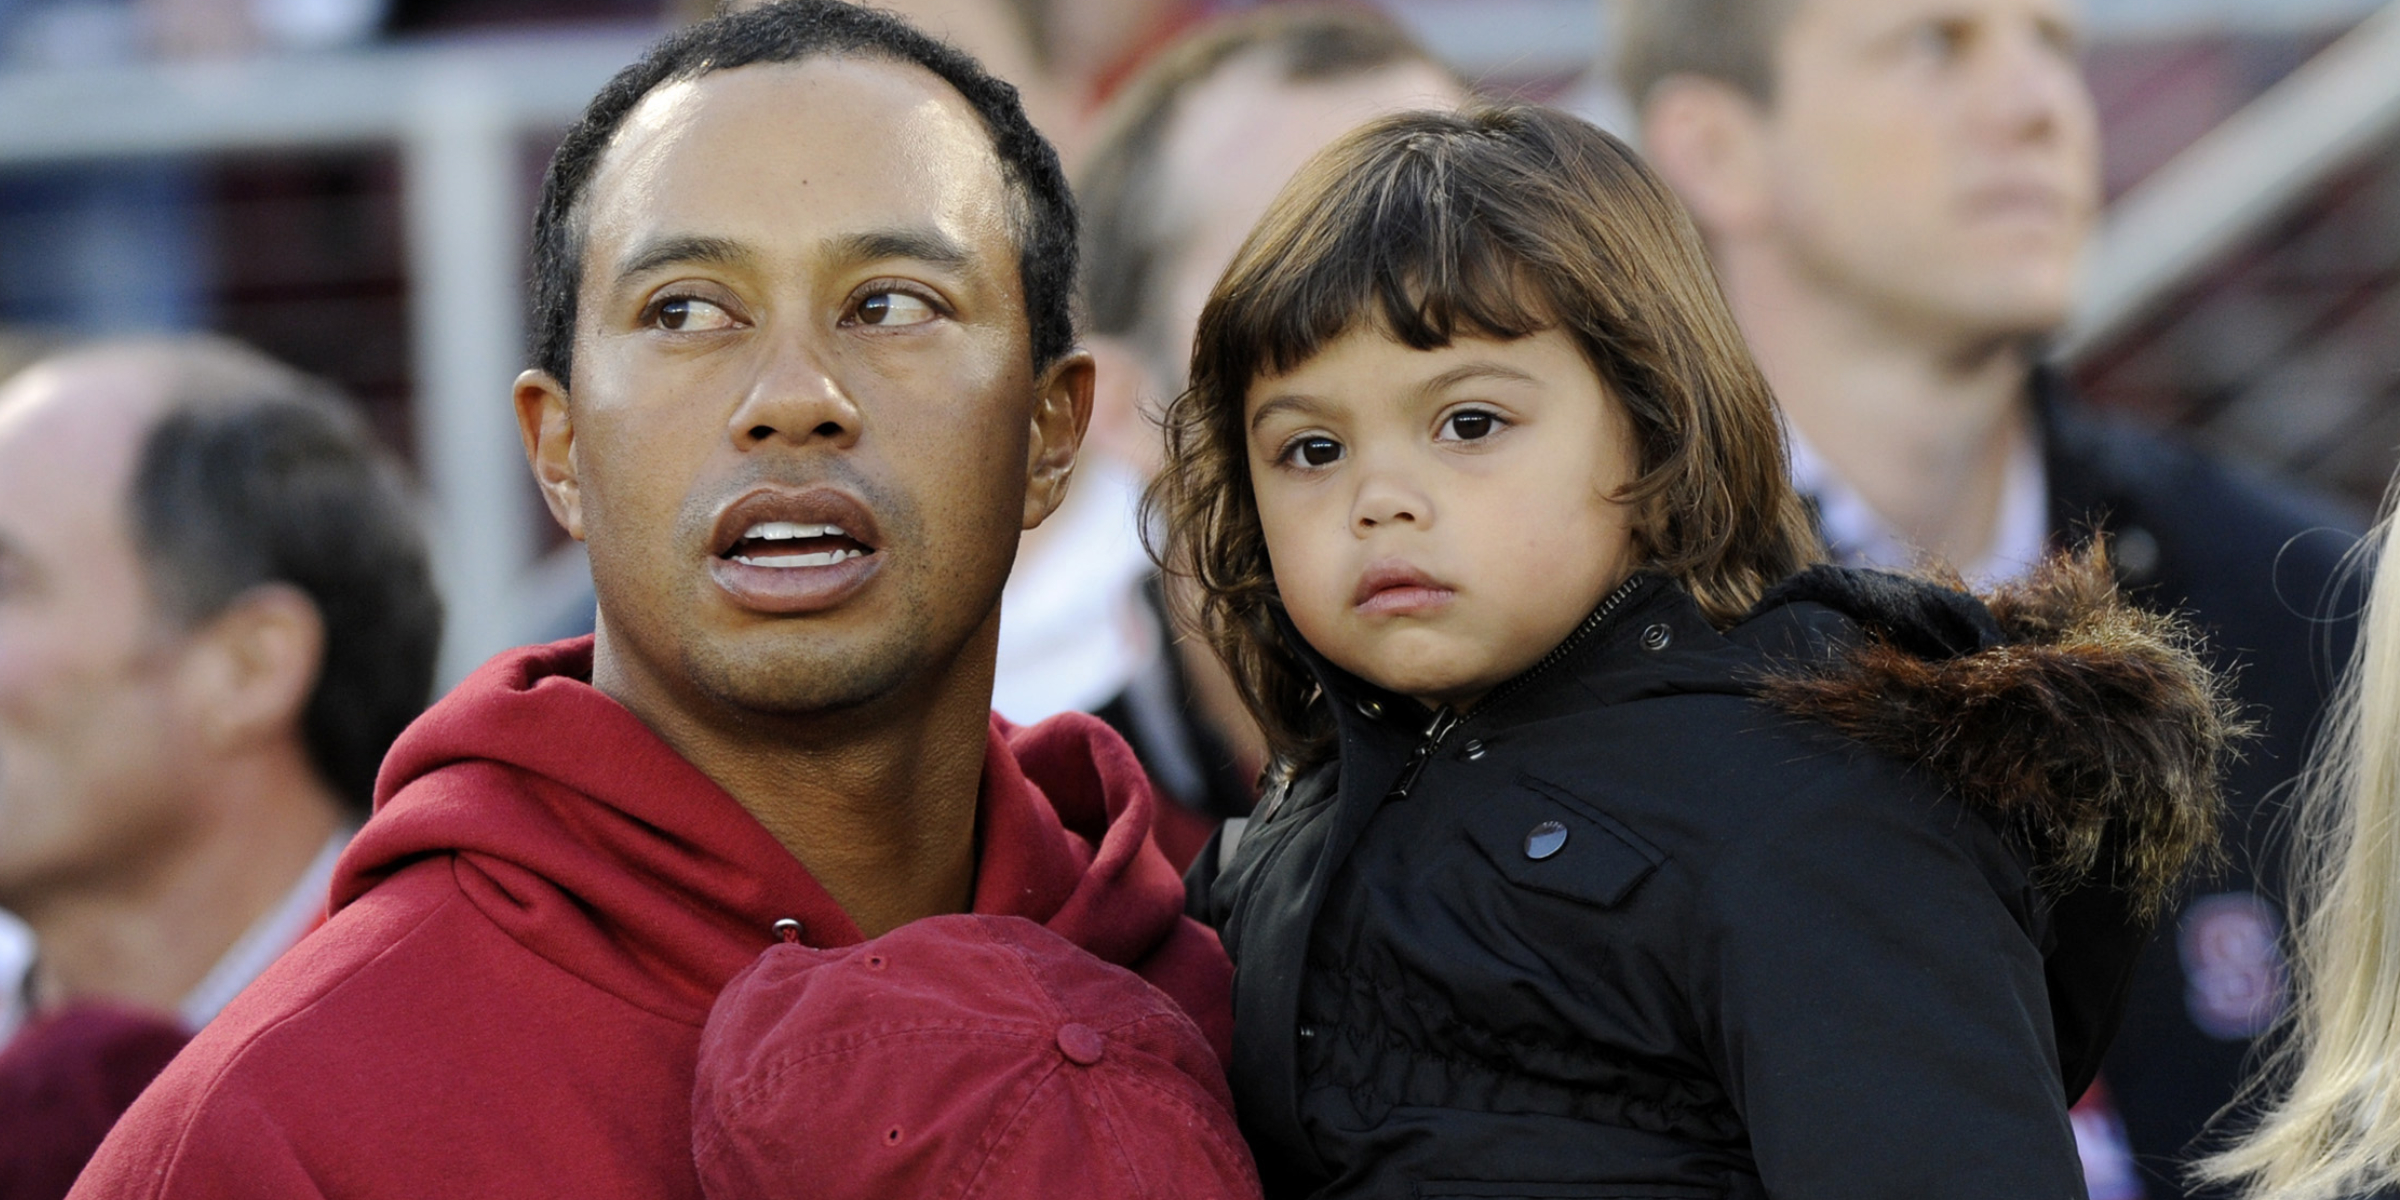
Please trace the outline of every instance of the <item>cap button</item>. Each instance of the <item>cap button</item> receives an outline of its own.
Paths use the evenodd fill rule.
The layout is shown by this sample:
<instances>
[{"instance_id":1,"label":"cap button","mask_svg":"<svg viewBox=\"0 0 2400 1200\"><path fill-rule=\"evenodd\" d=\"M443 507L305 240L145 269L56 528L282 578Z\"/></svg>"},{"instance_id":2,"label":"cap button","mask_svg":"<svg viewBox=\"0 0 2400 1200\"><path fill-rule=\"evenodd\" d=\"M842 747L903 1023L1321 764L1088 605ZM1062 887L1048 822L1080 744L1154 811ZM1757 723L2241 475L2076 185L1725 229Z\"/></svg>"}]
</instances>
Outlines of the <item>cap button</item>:
<instances>
[{"instance_id":1,"label":"cap button","mask_svg":"<svg viewBox=\"0 0 2400 1200\"><path fill-rule=\"evenodd\" d=\"M1090 1066L1099 1063L1104 1056L1105 1042L1101 1035L1090 1027L1077 1023L1069 1023L1059 1028L1057 1042L1061 1051L1067 1059L1079 1065Z\"/></svg>"}]
</instances>

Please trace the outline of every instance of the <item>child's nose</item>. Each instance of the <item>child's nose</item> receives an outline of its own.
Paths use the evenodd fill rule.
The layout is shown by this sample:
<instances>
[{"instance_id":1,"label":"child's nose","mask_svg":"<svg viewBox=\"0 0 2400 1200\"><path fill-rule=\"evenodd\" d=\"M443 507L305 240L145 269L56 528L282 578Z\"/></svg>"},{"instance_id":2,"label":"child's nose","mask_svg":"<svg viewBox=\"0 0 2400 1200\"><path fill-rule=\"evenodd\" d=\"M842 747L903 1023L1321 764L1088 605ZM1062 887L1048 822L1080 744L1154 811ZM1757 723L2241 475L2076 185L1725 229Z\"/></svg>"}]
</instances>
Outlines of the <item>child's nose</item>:
<instances>
[{"instance_id":1,"label":"child's nose","mask_svg":"<svg viewBox=\"0 0 2400 1200\"><path fill-rule=\"evenodd\" d=\"M1370 478L1361 489L1353 507L1354 531L1361 533L1383 526L1396 524L1421 527L1430 523L1432 508L1422 493L1393 481Z\"/></svg>"}]
</instances>

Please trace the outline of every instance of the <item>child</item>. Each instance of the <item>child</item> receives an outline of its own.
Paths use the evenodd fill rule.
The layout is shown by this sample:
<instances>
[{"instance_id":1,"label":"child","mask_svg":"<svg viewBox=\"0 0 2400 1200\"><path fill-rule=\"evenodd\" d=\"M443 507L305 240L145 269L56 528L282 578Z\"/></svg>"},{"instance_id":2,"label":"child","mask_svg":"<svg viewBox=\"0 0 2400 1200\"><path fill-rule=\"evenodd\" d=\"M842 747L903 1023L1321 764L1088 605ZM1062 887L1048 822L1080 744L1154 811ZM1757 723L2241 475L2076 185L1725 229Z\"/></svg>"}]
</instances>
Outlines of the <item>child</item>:
<instances>
[{"instance_id":1,"label":"child","mask_svg":"<svg viewBox=\"0 0 2400 1200\"><path fill-rule=\"evenodd\" d=\"M1898 576L1812 567L1818 545L1791 487L1771 398L1717 292L1706 255L1673 197L1622 144L1586 124L1535 107L1388 118L1328 149L1284 192L1218 285L1199 328L1189 389L1168 412L1170 462L1149 499L1165 563L1198 583L1201 627L1230 666L1277 756L1271 789L1251 822L1202 855L1190 884L1236 962L1234 1093L1270 1196L1495 1197L2061 1198L2084 1191L2066 1105L2092 1077L2147 915L2213 833L2224 702L2172 623L2122 607L2096 550L1989 602Z\"/></svg>"}]
</instances>

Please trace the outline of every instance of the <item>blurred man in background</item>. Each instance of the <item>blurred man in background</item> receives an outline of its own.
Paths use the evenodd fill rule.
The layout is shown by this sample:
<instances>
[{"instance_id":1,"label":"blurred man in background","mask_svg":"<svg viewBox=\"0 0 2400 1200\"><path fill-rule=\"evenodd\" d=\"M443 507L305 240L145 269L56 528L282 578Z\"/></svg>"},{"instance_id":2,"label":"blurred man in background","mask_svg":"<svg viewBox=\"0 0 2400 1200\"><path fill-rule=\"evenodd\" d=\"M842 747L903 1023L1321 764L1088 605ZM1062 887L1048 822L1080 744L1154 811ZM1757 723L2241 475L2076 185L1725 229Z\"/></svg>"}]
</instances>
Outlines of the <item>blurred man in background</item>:
<instances>
[{"instance_id":1,"label":"blurred man in background","mask_svg":"<svg viewBox=\"0 0 2400 1200\"><path fill-rule=\"evenodd\" d=\"M441 618L423 542L394 470L339 398L314 381L229 341L189 339L94 344L39 362L0 387L0 903L31 928L37 956L0 985L30 1017L22 1030L0 1032L0 1193L61 1195L113 1119L179 1045L323 917L333 861L367 811L383 751L428 700Z\"/></svg>"},{"instance_id":2,"label":"blurred man in background","mask_svg":"<svg viewBox=\"0 0 2400 1200\"><path fill-rule=\"evenodd\" d=\"M1796 472L1836 556L1853 564L1904 565L1927 552L1983 583L2014 577L2052 545L2106 535L2122 583L2150 604L2192 612L2264 730L2230 780L2234 868L2170 915L2147 953L2105 1073L2141 1171L2109 1151L2108 1115L2094 1104L2079 1114L2094 1197L2182 1195L2179 1167L2207 1119L2230 1098L2281 1003L2283 979L2272 894L2271 800L2300 766L2332 664L2345 656L2348 631L2318 621L2353 526L2338 510L2205 458L2163 437L2088 414L2040 354L2069 315L2078 268L2102 201L2096 111L2078 64L2078 12L2071 0L1625 0L1621 78L1640 108L1644 151L1684 196L1711 244L1729 299L1785 406Z\"/></svg>"},{"instance_id":3,"label":"blurred man in background","mask_svg":"<svg viewBox=\"0 0 2400 1200\"><path fill-rule=\"evenodd\" d=\"M1201 305L1227 263L1284 183L1316 152L1362 122L1406 108L1455 107L1469 96L1463 84L1396 25L1369 10L1290 4L1201 25L1134 77L1103 113L1077 185L1084 223L1086 338L1100 364L1099 395L1077 487L1053 522L1027 539L1007 592L994 707L1020 721L1077 708L1101 714L1133 743L1156 782L1183 807L1160 831L1162 846L1180 866L1222 818L1247 812L1263 752L1228 679L1203 645L1178 642L1166 623L1153 569L1140 545L1133 509L1161 453L1154 404L1181 388Z\"/></svg>"}]
</instances>

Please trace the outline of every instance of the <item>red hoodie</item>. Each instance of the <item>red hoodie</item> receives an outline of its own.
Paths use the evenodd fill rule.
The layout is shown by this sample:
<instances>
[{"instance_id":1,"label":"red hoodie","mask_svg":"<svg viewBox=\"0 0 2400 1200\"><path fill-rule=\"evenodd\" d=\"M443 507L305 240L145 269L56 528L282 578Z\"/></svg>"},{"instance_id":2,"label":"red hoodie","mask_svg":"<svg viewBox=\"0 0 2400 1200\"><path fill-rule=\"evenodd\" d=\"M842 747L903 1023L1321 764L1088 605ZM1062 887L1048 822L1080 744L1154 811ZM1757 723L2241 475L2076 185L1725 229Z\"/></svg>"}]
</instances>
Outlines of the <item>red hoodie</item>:
<instances>
[{"instance_id":1,"label":"red hoodie","mask_svg":"<svg viewBox=\"0 0 2400 1200\"><path fill-rule=\"evenodd\" d=\"M776 940L774 922L797 917L811 946L856 944L860 932L795 858L729 796L590 683L590 639L513 652L494 660L413 725L390 752L379 785L378 811L349 848L333 881L332 920L269 970L197 1038L120 1122L78 1184L74 1196L698 1197L690 1128L697 1043L718 990ZM1154 798L1130 750L1098 720L1069 715L1022 730L994 717L979 803L975 912L1031 918L1106 961L1129 967L1184 1005L1223 1058L1230 1032L1229 965L1213 934L1181 916L1183 885L1148 837Z\"/></svg>"}]
</instances>

